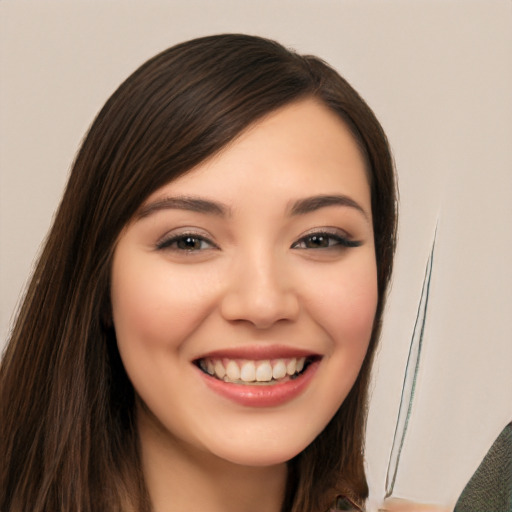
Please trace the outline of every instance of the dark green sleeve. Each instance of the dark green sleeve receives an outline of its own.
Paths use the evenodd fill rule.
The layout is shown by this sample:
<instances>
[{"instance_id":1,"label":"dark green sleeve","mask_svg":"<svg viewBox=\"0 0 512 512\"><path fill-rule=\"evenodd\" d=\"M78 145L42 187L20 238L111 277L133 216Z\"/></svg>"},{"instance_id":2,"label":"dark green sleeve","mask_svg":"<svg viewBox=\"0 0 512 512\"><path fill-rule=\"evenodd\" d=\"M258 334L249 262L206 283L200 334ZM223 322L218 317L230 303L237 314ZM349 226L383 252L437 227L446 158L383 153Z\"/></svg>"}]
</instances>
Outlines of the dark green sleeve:
<instances>
[{"instance_id":1,"label":"dark green sleeve","mask_svg":"<svg viewBox=\"0 0 512 512\"><path fill-rule=\"evenodd\" d=\"M512 512L512 423L509 423L501 433L496 440L464 489L456 504L454 512Z\"/></svg>"}]
</instances>

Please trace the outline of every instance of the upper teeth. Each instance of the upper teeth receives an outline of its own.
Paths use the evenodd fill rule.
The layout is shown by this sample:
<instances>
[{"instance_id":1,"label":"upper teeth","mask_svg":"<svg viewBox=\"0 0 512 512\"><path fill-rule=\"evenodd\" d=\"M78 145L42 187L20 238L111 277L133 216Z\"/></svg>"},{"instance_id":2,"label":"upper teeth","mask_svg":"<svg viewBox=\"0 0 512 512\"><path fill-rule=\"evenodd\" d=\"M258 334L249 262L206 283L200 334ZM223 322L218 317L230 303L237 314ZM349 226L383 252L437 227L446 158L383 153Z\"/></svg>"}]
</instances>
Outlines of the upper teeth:
<instances>
[{"instance_id":1,"label":"upper teeth","mask_svg":"<svg viewBox=\"0 0 512 512\"><path fill-rule=\"evenodd\" d=\"M223 358L213 358L201 359L199 364L203 370L211 375L223 380L230 382L269 382L273 380L279 380L300 372L304 367L306 357L299 358L293 358L265 360L242 360Z\"/></svg>"}]
</instances>

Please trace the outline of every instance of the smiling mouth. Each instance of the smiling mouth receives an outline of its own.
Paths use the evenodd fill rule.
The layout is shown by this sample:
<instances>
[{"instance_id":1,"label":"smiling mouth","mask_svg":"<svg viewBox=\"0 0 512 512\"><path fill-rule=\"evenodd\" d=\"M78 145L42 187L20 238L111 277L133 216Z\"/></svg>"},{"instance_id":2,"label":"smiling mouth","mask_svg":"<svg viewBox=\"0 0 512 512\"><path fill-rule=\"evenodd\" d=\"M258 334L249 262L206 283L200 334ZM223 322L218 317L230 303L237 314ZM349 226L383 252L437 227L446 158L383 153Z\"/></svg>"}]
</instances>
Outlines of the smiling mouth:
<instances>
[{"instance_id":1,"label":"smiling mouth","mask_svg":"<svg viewBox=\"0 0 512 512\"><path fill-rule=\"evenodd\" d=\"M257 360L224 358L216 357L208 357L197 360L195 363L202 372L220 381L242 385L274 385L296 379L306 371L310 364L319 359L318 355L307 357L295 357Z\"/></svg>"}]
</instances>

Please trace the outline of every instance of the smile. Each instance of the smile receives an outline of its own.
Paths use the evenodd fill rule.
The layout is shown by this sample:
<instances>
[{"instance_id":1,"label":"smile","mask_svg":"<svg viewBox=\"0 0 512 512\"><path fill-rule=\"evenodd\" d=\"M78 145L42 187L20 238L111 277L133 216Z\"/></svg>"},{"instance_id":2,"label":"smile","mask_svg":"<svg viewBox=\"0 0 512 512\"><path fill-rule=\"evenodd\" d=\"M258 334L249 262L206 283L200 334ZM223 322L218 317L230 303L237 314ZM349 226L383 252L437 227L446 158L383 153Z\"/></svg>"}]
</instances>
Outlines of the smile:
<instances>
[{"instance_id":1,"label":"smile","mask_svg":"<svg viewBox=\"0 0 512 512\"><path fill-rule=\"evenodd\" d=\"M272 360L255 360L220 358L210 358L204 358L199 360L198 365L201 370L211 376L219 380L226 382L244 385L271 385L297 378L311 362L312 358L301 357L270 359Z\"/></svg>"},{"instance_id":2,"label":"smile","mask_svg":"<svg viewBox=\"0 0 512 512\"><path fill-rule=\"evenodd\" d=\"M236 349L211 353L195 360L194 365L198 368L198 373L207 387L217 394L228 400L247 407L274 407L283 405L301 395L308 387L314 377L322 359L320 355L308 353L304 351L276 346Z\"/></svg>"}]
</instances>

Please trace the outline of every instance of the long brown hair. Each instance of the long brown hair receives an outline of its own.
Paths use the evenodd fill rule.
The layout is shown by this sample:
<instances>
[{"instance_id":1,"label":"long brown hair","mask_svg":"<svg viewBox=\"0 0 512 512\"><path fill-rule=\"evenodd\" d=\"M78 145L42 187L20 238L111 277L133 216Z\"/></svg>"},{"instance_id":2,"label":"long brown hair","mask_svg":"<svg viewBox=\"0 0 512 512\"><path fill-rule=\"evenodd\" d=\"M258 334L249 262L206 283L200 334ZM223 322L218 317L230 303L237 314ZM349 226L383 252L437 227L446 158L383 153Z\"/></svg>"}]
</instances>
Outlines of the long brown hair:
<instances>
[{"instance_id":1,"label":"long brown hair","mask_svg":"<svg viewBox=\"0 0 512 512\"><path fill-rule=\"evenodd\" d=\"M326 508L335 494L342 491L358 502L364 500L368 492L363 465L363 445L370 367L379 333L384 300L392 266L396 226L396 197L393 164L385 134L371 110L350 85L319 58L297 54L272 41L252 36L230 34L200 38L174 46L147 61L117 89L97 116L77 156L66 189L7 346L0 372L1 397L0 458L2 465L0 488L0 508L3 512L150 511L151 507L141 470L137 430L134 418L134 391L120 360L110 316L109 284L112 256L117 238L144 200L155 190L212 156L258 119L284 105L312 96L336 112L351 130L366 160L371 192L378 275L379 302L369 349L356 383L340 409L318 438L302 453L289 462L289 480L283 512L317 512Z\"/></svg>"}]
</instances>

